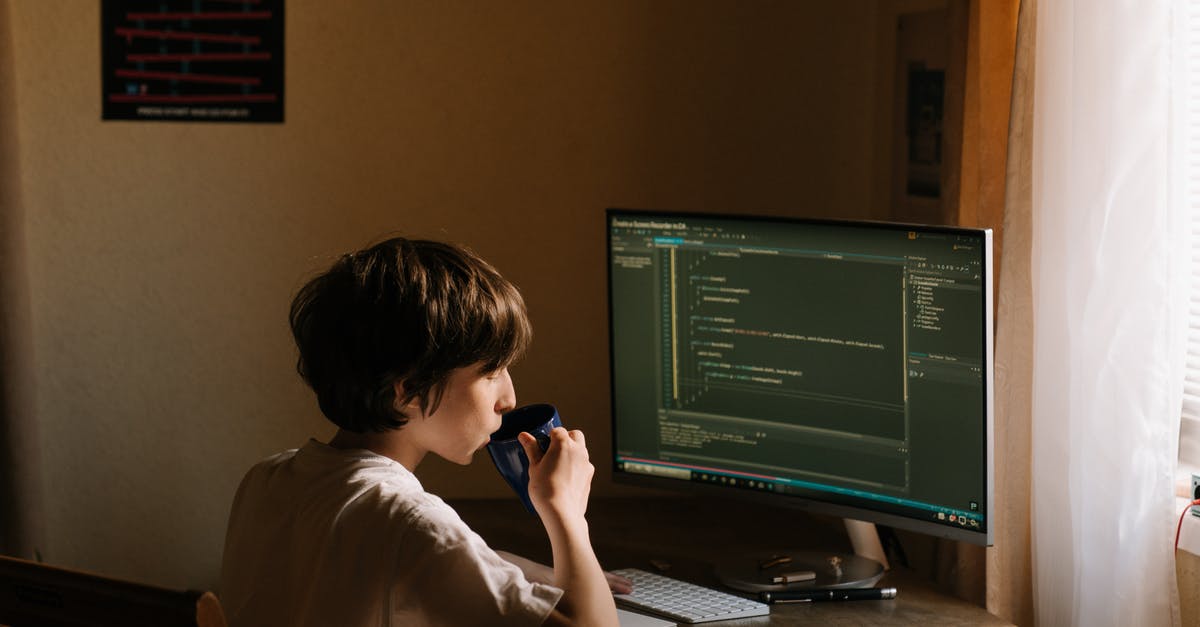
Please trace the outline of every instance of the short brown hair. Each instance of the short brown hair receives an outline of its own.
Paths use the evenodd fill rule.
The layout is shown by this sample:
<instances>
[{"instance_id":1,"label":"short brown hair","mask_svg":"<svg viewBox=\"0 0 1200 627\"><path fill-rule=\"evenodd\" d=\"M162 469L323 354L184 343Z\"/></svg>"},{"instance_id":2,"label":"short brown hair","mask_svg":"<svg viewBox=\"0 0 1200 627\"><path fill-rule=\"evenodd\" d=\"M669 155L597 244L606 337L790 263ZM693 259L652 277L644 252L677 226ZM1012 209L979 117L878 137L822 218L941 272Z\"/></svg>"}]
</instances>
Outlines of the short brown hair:
<instances>
[{"instance_id":1,"label":"short brown hair","mask_svg":"<svg viewBox=\"0 0 1200 627\"><path fill-rule=\"evenodd\" d=\"M518 290L483 259L465 247L433 241L392 238L338 259L330 269L309 281L296 295L290 309L290 324L299 352L297 371L316 393L323 414L340 427L355 432L379 432L402 427L410 419L397 408L417 399L423 413L432 413L439 405L446 381L452 370L479 363L483 372L493 372L508 366L522 355L533 337L524 302ZM395 382L403 383L404 397L396 399Z\"/></svg>"}]
</instances>

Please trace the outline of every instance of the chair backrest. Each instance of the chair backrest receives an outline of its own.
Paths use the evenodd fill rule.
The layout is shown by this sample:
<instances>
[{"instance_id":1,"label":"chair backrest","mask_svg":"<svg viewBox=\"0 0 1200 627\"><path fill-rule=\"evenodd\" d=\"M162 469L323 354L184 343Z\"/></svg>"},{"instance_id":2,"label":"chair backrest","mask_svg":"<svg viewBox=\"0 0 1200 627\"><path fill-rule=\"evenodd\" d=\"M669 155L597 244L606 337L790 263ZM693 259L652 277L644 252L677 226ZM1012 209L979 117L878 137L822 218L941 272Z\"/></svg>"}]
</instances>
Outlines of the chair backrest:
<instances>
[{"instance_id":1,"label":"chair backrest","mask_svg":"<svg viewBox=\"0 0 1200 627\"><path fill-rule=\"evenodd\" d=\"M114 627L118 626L191 627L226 627L226 622L219 601L211 592L181 591L119 580L15 558L0 556L0 624L15 627Z\"/></svg>"}]
</instances>

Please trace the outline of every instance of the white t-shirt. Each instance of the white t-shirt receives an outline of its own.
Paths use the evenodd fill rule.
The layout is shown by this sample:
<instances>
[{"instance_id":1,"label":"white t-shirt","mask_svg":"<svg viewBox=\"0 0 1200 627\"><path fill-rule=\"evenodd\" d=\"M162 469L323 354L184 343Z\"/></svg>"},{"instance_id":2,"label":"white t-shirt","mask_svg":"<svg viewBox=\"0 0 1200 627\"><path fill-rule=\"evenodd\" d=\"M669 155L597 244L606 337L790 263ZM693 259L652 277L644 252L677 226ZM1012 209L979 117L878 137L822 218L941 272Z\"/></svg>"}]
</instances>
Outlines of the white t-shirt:
<instances>
[{"instance_id":1,"label":"white t-shirt","mask_svg":"<svg viewBox=\"0 0 1200 627\"><path fill-rule=\"evenodd\" d=\"M424 491L417 478L397 461L363 450L339 450L311 439L305 446L270 457L253 467L245 476L234 500L226 537L219 594L231 627L308 626L472 625L541 625L563 593L556 587L528 581L519 568L500 557L440 498Z\"/></svg>"}]
</instances>

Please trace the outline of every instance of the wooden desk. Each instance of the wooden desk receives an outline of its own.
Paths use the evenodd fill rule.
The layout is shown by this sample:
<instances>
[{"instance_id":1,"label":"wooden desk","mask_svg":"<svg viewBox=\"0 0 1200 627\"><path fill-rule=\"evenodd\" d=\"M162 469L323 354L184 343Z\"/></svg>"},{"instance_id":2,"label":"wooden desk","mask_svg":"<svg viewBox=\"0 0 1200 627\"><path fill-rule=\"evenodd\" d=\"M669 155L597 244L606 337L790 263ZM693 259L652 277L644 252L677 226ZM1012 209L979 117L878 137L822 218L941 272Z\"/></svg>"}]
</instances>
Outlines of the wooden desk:
<instances>
[{"instance_id":1,"label":"wooden desk","mask_svg":"<svg viewBox=\"0 0 1200 627\"><path fill-rule=\"evenodd\" d=\"M593 544L605 569L635 567L654 572L650 559L670 563L669 576L720 589L711 565L724 555L759 552L774 549L851 551L840 521L757 506L753 504L704 501L689 499L592 499L588 515ZM892 570L877 585L896 587L899 592L896 600L773 605L771 616L706 624L725 626L803 625L812 624L834 627L861 625L1011 625L973 604L941 593L916 575ZM550 547L539 521L525 511L516 499L496 500L463 499L449 501L463 519L496 549L506 550L547 564L551 562Z\"/></svg>"}]
</instances>

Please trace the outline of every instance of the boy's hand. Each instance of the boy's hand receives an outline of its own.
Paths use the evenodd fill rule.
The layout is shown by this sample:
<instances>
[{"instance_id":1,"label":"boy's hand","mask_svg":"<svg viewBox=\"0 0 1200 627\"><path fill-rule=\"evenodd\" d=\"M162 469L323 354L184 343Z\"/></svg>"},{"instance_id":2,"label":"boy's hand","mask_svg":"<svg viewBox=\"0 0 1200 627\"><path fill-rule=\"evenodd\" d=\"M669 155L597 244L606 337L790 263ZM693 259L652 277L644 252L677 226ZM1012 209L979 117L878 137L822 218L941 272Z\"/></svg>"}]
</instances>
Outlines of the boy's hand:
<instances>
[{"instance_id":1,"label":"boy's hand","mask_svg":"<svg viewBox=\"0 0 1200 627\"><path fill-rule=\"evenodd\" d=\"M586 511L590 488L595 469L589 460L584 434L578 430L568 431L560 426L551 431L549 448L543 453L532 435L525 433L519 434L518 439L529 460L529 494L534 507L543 518L550 517L561 520L569 520L583 517Z\"/></svg>"},{"instance_id":2,"label":"boy's hand","mask_svg":"<svg viewBox=\"0 0 1200 627\"><path fill-rule=\"evenodd\" d=\"M549 446L543 454L535 438L527 433L521 433L518 438L529 460L529 495L549 536L553 557L555 585L565 592L546 620L548 625L605 625L616 627L619 623L610 589L590 542L585 515L594 468L590 462L583 433L577 430L569 432L560 427L551 430Z\"/></svg>"}]
</instances>

